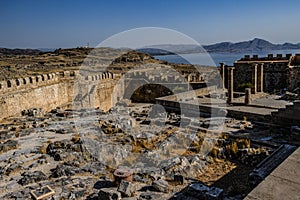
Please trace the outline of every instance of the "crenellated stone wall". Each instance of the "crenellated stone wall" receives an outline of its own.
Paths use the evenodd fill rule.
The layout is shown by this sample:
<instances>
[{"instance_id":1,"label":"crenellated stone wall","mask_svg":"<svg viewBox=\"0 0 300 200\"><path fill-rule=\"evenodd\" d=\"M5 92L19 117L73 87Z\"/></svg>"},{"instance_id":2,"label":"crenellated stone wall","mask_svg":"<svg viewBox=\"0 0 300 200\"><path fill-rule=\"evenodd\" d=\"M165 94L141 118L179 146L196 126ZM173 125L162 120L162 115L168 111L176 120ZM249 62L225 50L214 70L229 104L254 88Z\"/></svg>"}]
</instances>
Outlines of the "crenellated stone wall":
<instances>
[{"instance_id":1,"label":"crenellated stone wall","mask_svg":"<svg viewBox=\"0 0 300 200\"><path fill-rule=\"evenodd\" d=\"M282 89L286 88L290 90L294 90L298 86L299 78L298 67L290 66L293 65L293 60L300 55L291 56L293 54L286 54L284 57L282 54L278 54L274 57L273 54L269 54L268 57L263 57L261 58L254 54L251 58L249 55L245 55L245 57L239 60L234 63L235 70L234 71L234 90L237 91L241 88L238 87L244 84L249 83L253 85L253 68L256 64L257 68L257 77L258 81L262 82L262 85L258 84L257 92L259 92L263 89L264 92L272 92L275 90ZM262 75L262 77L259 76Z\"/></svg>"},{"instance_id":2,"label":"crenellated stone wall","mask_svg":"<svg viewBox=\"0 0 300 200\"><path fill-rule=\"evenodd\" d=\"M76 97L82 96L80 106L85 108L88 107L99 107L100 109L107 110L111 108L114 102L111 97L115 83L113 74L107 72L92 76L80 77L79 72L77 71L66 71L54 73L45 74L16 79L12 79L0 82L0 120L8 117L20 115L23 110L34 108L43 108L46 112L57 107L67 107L71 108L76 106ZM77 88L81 85L81 89Z\"/></svg>"}]
</instances>

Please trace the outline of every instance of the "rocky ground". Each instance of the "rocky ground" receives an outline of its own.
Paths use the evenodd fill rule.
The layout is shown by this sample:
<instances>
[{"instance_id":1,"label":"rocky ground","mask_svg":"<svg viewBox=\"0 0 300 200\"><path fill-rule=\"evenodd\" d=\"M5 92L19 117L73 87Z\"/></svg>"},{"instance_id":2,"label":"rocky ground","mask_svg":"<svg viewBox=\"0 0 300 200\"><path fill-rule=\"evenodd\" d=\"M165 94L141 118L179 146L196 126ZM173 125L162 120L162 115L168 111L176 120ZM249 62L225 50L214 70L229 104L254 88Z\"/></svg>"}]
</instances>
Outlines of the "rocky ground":
<instances>
[{"instance_id":1,"label":"rocky ground","mask_svg":"<svg viewBox=\"0 0 300 200\"><path fill-rule=\"evenodd\" d=\"M137 104L129 106L124 103L113 108L108 112L93 109L77 110L67 110L55 109L48 113L44 113L41 109L34 109L23 112L24 116L7 119L0 124L0 175L1 179L0 188L0 199L29 199L36 195L50 194L46 199L116 199L120 198L127 199L179 199L188 198L193 199L206 198L219 199L242 198L251 188L247 180L248 175L255 165L268 155L273 149L255 147L250 144L250 140L233 138L227 134L222 133L213 136L202 129L194 130L197 124L201 127L203 123L203 119L181 123L180 116L173 114L166 116L149 104ZM116 175L116 170L123 170L124 177ZM228 120L224 126L237 122Z\"/></svg>"},{"instance_id":2,"label":"rocky ground","mask_svg":"<svg viewBox=\"0 0 300 200\"><path fill-rule=\"evenodd\" d=\"M15 51L11 50L5 53L0 51L0 81L9 79L26 77L41 74L64 71L67 70L79 70L84 73L92 74L107 70L113 73L123 73L131 69L136 66L140 66L142 64L152 63L169 65L181 73L191 73L201 69L201 73L206 73L208 77L208 74L217 71L215 67L195 66L188 64L179 64L169 63L165 61L157 60L146 54L126 49L115 49L102 47L102 48L83 48L62 49L56 49L55 51L49 52L30 51L26 53L26 50Z\"/></svg>"},{"instance_id":3,"label":"rocky ground","mask_svg":"<svg viewBox=\"0 0 300 200\"><path fill-rule=\"evenodd\" d=\"M99 63L105 63L106 59L110 62L121 55L127 51L108 48L101 48L97 50L93 50L92 48L73 48L71 49L58 49L52 52L41 52L33 54L25 54L24 52L20 52L23 54L14 53L14 51L4 54L0 52L0 80L5 80L15 78L25 77L34 75L41 74L56 72L68 70L79 70L81 66L84 62L88 62L91 58L99 61ZM93 54L89 53L93 52Z\"/></svg>"}]
</instances>

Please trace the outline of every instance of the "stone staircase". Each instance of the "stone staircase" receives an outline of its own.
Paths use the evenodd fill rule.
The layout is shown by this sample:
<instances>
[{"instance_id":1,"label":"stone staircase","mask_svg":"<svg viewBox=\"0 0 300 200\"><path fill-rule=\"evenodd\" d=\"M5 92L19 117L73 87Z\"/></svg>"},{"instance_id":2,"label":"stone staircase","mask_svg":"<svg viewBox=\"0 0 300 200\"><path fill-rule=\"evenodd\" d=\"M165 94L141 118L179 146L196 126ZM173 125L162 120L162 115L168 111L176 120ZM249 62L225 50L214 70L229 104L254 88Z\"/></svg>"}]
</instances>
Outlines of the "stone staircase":
<instances>
[{"instance_id":1,"label":"stone staircase","mask_svg":"<svg viewBox=\"0 0 300 200\"><path fill-rule=\"evenodd\" d=\"M274 123L282 125L287 125L291 126L296 125L300 126L300 101L298 100L299 101L294 101L292 105L288 105L284 108L280 108L277 112L273 112L271 113L273 120Z\"/></svg>"}]
</instances>

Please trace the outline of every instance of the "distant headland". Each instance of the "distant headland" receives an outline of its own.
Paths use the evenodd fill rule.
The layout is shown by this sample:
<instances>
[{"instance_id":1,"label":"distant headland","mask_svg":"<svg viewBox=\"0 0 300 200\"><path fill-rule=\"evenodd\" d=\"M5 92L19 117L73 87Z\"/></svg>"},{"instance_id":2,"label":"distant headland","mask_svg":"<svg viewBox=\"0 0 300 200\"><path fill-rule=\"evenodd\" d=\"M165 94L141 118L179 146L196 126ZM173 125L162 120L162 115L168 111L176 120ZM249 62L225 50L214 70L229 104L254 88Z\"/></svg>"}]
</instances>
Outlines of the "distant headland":
<instances>
[{"instance_id":1,"label":"distant headland","mask_svg":"<svg viewBox=\"0 0 300 200\"><path fill-rule=\"evenodd\" d=\"M289 43L278 44L274 44L266 40L255 38L252 40L239 42L235 43L229 42L224 42L208 45L201 46L195 45L185 44L173 45L169 44L159 45L148 46L144 48L138 50L138 51L152 55L161 55L180 54L199 53L203 52L216 53L223 53L221 52L227 53L232 52L232 53L236 52L237 53L266 51L277 50L285 50L300 49L300 43L295 44Z\"/></svg>"}]
</instances>

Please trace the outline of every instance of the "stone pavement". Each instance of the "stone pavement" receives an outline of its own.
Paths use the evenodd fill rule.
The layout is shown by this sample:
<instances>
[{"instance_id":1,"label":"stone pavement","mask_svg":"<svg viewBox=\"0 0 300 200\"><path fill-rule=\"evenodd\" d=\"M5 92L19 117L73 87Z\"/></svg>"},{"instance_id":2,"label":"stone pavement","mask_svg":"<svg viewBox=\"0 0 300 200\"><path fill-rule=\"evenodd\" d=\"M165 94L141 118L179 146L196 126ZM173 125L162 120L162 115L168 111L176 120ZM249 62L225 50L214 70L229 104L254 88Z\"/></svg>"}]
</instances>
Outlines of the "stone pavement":
<instances>
[{"instance_id":1,"label":"stone pavement","mask_svg":"<svg viewBox=\"0 0 300 200\"><path fill-rule=\"evenodd\" d=\"M262 199L265 200L300 200L300 148L299 148L292 154L282 163L263 181L253 190L249 193L245 199L248 200Z\"/></svg>"}]
</instances>

